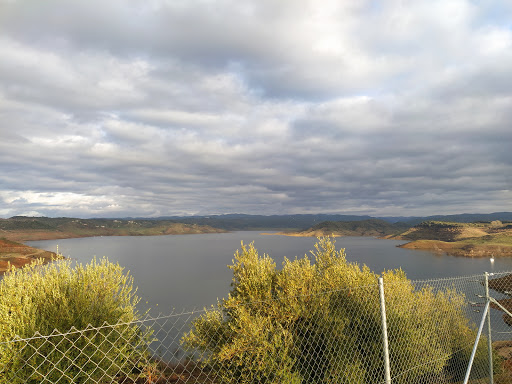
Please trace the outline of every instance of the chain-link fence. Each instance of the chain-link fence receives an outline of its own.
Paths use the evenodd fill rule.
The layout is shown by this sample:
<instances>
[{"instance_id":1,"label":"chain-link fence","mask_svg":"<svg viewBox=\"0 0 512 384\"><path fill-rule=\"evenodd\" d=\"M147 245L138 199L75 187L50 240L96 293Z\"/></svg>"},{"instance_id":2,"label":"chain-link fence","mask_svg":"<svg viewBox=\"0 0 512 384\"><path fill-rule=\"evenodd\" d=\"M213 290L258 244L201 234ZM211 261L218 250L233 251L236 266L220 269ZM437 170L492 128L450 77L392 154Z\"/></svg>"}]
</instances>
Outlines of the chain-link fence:
<instances>
[{"instance_id":1,"label":"chain-link fence","mask_svg":"<svg viewBox=\"0 0 512 384\"><path fill-rule=\"evenodd\" d=\"M0 383L325 383L512 383L512 301L512 272L488 275L488 291L485 275L418 281L383 279L372 284L339 290L334 288L315 295L283 296L275 300L243 302L228 306L222 305L203 310L145 317L134 322L58 332L0 343Z\"/></svg>"}]
</instances>

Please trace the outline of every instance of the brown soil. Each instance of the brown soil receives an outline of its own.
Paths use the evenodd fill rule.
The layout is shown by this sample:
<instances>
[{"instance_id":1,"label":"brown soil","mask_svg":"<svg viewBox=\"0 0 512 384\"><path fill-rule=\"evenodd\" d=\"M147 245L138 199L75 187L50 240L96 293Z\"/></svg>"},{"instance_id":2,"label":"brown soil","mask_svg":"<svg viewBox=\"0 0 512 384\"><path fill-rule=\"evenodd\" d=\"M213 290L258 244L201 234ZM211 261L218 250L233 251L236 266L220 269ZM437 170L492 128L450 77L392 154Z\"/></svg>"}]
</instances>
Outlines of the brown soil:
<instances>
[{"instance_id":1,"label":"brown soil","mask_svg":"<svg viewBox=\"0 0 512 384\"><path fill-rule=\"evenodd\" d=\"M506 341L496 341L492 343L494 349L497 353L503 360L502 364L504 371L501 376L500 380L497 382L510 383L510 379L512 378L512 341L508 340Z\"/></svg>"},{"instance_id":2,"label":"brown soil","mask_svg":"<svg viewBox=\"0 0 512 384\"><path fill-rule=\"evenodd\" d=\"M9 268L10 265L18 268L22 267L37 259L42 258L47 262L57 258L57 254L43 250L27 246L22 244L7 240L0 239L0 275L6 272Z\"/></svg>"}]
</instances>

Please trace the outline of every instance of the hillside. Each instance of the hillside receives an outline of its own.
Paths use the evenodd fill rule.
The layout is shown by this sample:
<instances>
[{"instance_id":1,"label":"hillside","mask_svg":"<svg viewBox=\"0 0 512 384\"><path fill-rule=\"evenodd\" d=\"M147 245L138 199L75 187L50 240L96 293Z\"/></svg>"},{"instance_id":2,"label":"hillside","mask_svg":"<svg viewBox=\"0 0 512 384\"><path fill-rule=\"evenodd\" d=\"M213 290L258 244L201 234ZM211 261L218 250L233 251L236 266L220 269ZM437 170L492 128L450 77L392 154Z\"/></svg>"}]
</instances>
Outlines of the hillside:
<instances>
[{"instance_id":1,"label":"hillside","mask_svg":"<svg viewBox=\"0 0 512 384\"><path fill-rule=\"evenodd\" d=\"M179 234L217 233L226 232L224 230L204 225L182 223L170 220L132 220L110 219L90 219L31 217L17 216L7 219L0 219L0 238L21 242L33 240L54 239L99 236L145 236Z\"/></svg>"},{"instance_id":2,"label":"hillside","mask_svg":"<svg viewBox=\"0 0 512 384\"><path fill-rule=\"evenodd\" d=\"M15 242L3 239L0 239L0 275L4 273L8 268L9 264L18 268L23 266L31 262L36 259L41 258L45 259L46 262L57 258L57 254L31 247Z\"/></svg>"},{"instance_id":3,"label":"hillside","mask_svg":"<svg viewBox=\"0 0 512 384\"><path fill-rule=\"evenodd\" d=\"M383 220L377 219L367 219L369 220L351 221L326 221L313 226L309 228L301 231L278 233L283 235L292 236L316 237L331 236L364 236L383 237L400 233L410 227L406 224L402 223L397 223L393 224Z\"/></svg>"},{"instance_id":4,"label":"hillside","mask_svg":"<svg viewBox=\"0 0 512 384\"><path fill-rule=\"evenodd\" d=\"M285 215L259 215L237 214L227 214L223 215L200 216L180 217L162 217L153 220L166 220L170 219L185 223L192 224L206 225L231 231L241 230L245 231L254 230L297 230L310 227L319 223L326 221L356 221L370 219L373 217L367 216L331 214L307 214Z\"/></svg>"},{"instance_id":5,"label":"hillside","mask_svg":"<svg viewBox=\"0 0 512 384\"><path fill-rule=\"evenodd\" d=\"M409 240L410 242L401 246L402 247L412 249L419 249L443 252L453 255L471 257L512 256L512 222L502 222L497 220L490 222L463 223L449 222L429 221L421 223L397 236L390 237L394 239Z\"/></svg>"}]
</instances>

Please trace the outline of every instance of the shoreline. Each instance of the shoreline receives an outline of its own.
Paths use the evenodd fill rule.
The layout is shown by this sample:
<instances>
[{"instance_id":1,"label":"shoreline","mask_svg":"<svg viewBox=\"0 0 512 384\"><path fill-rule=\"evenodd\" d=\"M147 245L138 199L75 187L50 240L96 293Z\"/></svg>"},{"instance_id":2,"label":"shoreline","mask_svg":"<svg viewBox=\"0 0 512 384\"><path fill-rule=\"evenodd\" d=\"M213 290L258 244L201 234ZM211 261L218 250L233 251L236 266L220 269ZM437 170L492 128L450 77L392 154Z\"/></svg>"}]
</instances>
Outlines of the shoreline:
<instances>
[{"instance_id":1,"label":"shoreline","mask_svg":"<svg viewBox=\"0 0 512 384\"><path fill-rule=\"evenodd\" d=\"M23 243L31 241L54 240L80 238L110 236L154 236L177 235L186 235L216 233L227 233L227 231L221 230L202 230L196 227L186 227L187 230L174 230L171 228L166 231L158 233L123 232L115 233L115 231L97 231L97 233L80 234L68 232L36 230L15 230L11 231L5 230L0 230L0 277L9 270L9 265L20 268L40 258L44 259L45 264L53 260L63 258L56 253L29 246Z\"/></svg>"},{"instance_id":2,"label":"shoreline","mask_svg":"<svg viewBox=\"0 0 512 384\"><path fill-rule=\"evenodd\" d=\"M24 242L30 241L66 239L105 236L151 236L216 233L225 233L229 231L219 230L201 230L197 227L187 231L181 230L175 231L171 230L155 233L126 232L122 231L93 231L94 233L81 234L66 232L37 230L11 231L1 230L0 235L0 276L7 271L9 264L19 268L39 258L43 258L46 263L59 257L56 253L51 252L25 245ZM448 242L437 240L422 240L409 241L396 247L414 250L423 250L438 254L446 254L452 256L471 258L512 257L512 246L501 244L473 244L462 241ZM375 233L366 235L332 233L327 235L321 230L305 232L263 232L262 235L274 235L296 237L343 237L347 236L370 237L382 239L397 239L390 235L384 236Z\"/></svg>"},{"instance_id":3,"label":"shoreline","mask_svg":"<svg viewBox=\"0 0 512 384\"><path fill-rule=\"evenodd\" d=\"M19 243L13 241L0 239L0 277L12 266L16 268L20 268L38 259L43 259L45 264L53 260L61 259L62 257L56 253L32 247Z\"/></svg>"},{"instance_id":4,"label":"shoreline","mask_svg":"<svg viewBox=\"0 0 512 384\"><path fill-rule=\"evenodd\" d=\"M416 240L397 246L403 248L430 251L436 253L445 253L452 256L472 258L508 257L512 257L512 246L496 244L472 244L465 242L447 242L436 240Z\"/></svg>"},{"instance_id":5,"label":"shoreline","mask_svg":"<svg viewBox=\"0 0 512 384\"><path fill-rule=\"evenodd\" d=\"M109 229L103 230L92 231L85 233L81 233L47 230L49 231L39 230L23 230L25 231L15 230L10 231L2 230L0 233L0 239L5 239L11 241L22 243L29 241L52 240L107 236L152 236L175 235L201 234L216 233L227 233L228 231L213 228L205 230L198 227L187 227L178 229L170 227L160 231L139 231L133 230L129 231L123 230L118 231Z\"/></svg>"}]
</instances>

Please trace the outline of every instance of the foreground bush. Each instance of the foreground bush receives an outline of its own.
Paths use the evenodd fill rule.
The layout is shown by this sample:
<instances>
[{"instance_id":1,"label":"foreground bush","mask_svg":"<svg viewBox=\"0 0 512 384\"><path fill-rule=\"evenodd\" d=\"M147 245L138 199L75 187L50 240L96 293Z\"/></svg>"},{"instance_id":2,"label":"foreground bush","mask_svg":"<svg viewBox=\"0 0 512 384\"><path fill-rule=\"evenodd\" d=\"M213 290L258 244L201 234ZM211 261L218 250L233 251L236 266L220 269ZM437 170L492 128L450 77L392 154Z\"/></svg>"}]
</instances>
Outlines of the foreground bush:
<instances>
[{"instance_id":1,"label":"foreground bush","mask_svg":"<svg viewBox=\"0 0 512 384\"><path fill-rule=\"evenodd\" d=\"M193 322L192 330L181 340L187 349L195 353L222 383L363 383L382 382L384 375L381 324L377 276L365 266L361 267L346 261L344 250L336 251L333 239L323 238L315 245L313 264L307 256L293 261L286 259L281 270L277 270L274 261L267 255L260 257L252 244L237 252L230 268L233 272L232 290L227 298L218 303L218 309L212 309ZM475 336L464 314L464 296L450 290L436 292L430 287L417 291L401 270L384 272L392 375L396 373L393 383L457 382L463 378ZM479 348L474 367L486 366L485 348Z\"/></svg>"},{"instance_id":2,"label":"foreground bush","mask_svg":"<svg viewBox=\"0 0 512 384\"><path fill-rule=\"evenodd\" d=\"M41 260L21 269L11 269L0 282L0 383L38 383L42 381L64 383L95 383L114 378L117 374L133 367L145 360L148 335L141 332L139 328L129 323L139 318L135 306L138 301L133 285L133 280L120 266L103 259L98 262L94 260L86 266L79 265L73 268L70 261L59 261L43 266ZM16 339L32 338L27 341L12 341ZM121 324L111 328L106 324ZM68 333L61 337L60 332ZM37 337L51 335L57 335L50 337Z\"/></svg>"}]
</instances>

